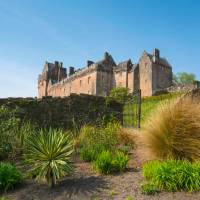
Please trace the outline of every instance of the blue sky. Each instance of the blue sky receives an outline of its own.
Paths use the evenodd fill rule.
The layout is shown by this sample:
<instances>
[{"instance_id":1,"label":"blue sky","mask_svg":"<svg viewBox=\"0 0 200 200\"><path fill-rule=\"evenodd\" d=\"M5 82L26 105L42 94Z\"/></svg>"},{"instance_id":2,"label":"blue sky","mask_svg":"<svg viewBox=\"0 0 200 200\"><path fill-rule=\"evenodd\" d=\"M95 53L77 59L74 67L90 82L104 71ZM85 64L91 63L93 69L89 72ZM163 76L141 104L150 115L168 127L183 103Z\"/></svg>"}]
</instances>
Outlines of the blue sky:
<instances>
[{"instance_id":1,"label":"blue sky","mask_svg":"<svg viewBox=\"0 0 200 200\"><path fill-rule=\"evenodd\" d=\"M101 59L105 51L110 52L117 62L131 58L134 63L138 62L140 56L144 50L151 52L154 47L159 48L162 56L166 57L172 65L174 73L182 71L195 73L198 79L200 79L200 1L196 0L127 0L51 0L0 0L0 97L23 96L37 96L37 81L38 75L42 70L45 60L52 62L56 60L63 61L65 67L74 66L78 68L85 66L86 60L90 59L95 61Z\"/></svg>"}]
</instances>

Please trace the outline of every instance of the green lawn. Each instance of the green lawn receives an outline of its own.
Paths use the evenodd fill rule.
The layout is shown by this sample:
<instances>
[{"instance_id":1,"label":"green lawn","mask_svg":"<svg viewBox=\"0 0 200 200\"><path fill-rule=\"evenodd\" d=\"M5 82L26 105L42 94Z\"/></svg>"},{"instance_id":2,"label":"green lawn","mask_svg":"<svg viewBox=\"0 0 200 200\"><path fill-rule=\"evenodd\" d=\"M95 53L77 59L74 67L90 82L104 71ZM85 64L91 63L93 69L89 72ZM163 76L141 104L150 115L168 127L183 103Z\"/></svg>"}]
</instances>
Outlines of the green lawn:
<instances>
[{"instance_id":1,"label":"green lawn","mask_svg":"<svg viewBox=\"0 0 200 200\"><path fill-rule=\"evenodd\" d=\"M157 107L158 106L165 102L176 98L181 96L183 94L181 93L171 93L169 94L165 94L157 96L148 97L142 98L141 111L141 124L145 123L145 121ZM123 122L125 126L130 126L134 124L135 128L137 125L138 118L137 115L137 109L138 107L136 103L127 103L124 107L123 118Z\"/></svg>"}]
</instances>

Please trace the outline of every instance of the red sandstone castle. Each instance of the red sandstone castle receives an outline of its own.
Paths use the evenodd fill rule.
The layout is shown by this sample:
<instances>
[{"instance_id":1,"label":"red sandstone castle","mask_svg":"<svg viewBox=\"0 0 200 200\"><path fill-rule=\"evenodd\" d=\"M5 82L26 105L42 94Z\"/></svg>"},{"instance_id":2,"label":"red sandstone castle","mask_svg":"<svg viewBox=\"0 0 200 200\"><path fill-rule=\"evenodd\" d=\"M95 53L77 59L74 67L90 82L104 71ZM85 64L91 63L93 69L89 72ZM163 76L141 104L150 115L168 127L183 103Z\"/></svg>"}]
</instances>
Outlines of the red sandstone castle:
<instances>
[{"instance_id":1,"label":"red sandstone castle","mask_svg":"<svg viewBox=\"0 0 200 200\"><path fill-rule=\"evenodd\" d=\"M151 96L156 92L164 89L172 85L172 68L166 59L160 57L160 53L158 49L154 49L153 54L149 54L145 50L140 58L138 63L133 64L130 59L126 61L116 64L111 55L106 52L104 56L103 60L96 62L91 61L87 61L87 66L81 69L75 71L74 67L69 67L69 73L67 73L67 69L63 67L63 64L56 61L53 63L46 62L42 73L39 77L38 82L38 94L39 98L46 96L52 96L54 97L59 96L61 97L70 95L71 93L75 93L79 94L82 93L86 94L107 96L112 88L117 87L124 87L129 88L130 93L131 92L141 89L142 96Z\"/></svg>"}]
</instances>

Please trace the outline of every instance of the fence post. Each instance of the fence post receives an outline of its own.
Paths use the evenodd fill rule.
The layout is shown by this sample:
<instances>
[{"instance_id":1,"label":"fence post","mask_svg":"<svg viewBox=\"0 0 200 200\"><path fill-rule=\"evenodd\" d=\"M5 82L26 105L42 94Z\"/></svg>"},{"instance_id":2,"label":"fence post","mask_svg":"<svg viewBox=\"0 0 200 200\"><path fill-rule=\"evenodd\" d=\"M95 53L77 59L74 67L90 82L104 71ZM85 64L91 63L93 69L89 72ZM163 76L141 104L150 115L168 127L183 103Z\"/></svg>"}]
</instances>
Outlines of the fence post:
<instances>
[{"instance_id":1,"label":"fence post","mask_svg":"<svg viewBox=\"0 0 200 200\"><path fill-rule=\"evenodd\" d=\"M138 96L139 94L138 99L138 128L140 128L141 120L141 100L142 102L141 97L141 89L138 90Z\"/></svg>"}]
</instances>

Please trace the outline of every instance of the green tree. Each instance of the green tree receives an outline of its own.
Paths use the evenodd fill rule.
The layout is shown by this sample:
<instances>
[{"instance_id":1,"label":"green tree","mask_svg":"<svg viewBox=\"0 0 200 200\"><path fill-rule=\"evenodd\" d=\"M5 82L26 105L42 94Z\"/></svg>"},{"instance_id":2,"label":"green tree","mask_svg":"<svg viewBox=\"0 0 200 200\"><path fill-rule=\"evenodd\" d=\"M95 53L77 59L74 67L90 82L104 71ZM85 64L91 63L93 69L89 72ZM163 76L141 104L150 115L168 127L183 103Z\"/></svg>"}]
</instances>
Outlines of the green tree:
<instances>
[{"instance_id":1,"label":"green tree","mask_svg":"<svg viewBox=\"0 0 200 200\"><path fill-rule=\"evenodd\" d=\"M113 88L110 92L109 97L108 95L108 100L114 100L120 103L125 103L126 101L129 97L129 90L128 88L120 87L115 87L117 88Z\"/></svg>"},{"instance_id":2,"label":"green tree","mask_svg":"<svg viewBox=\"0 0 200 200\"><path fill-rule=\"evenodd\" d=\"M173 78L175 82L183 84L192 83L196 80L196 78L195 74L191 73L184 72L180 72L178 73L174 75L173 74Z\"/></svg>"}]
</instances>

